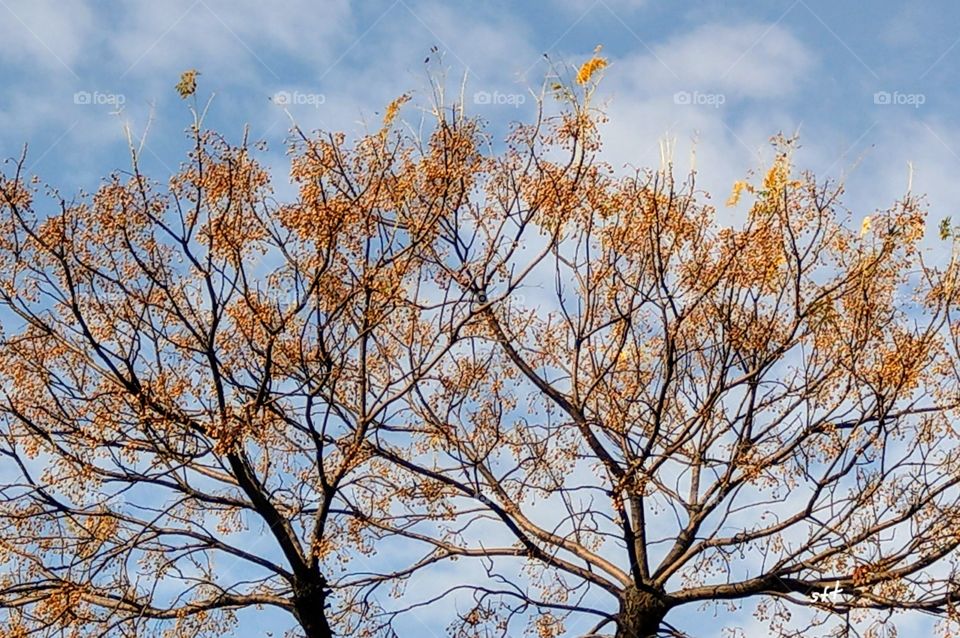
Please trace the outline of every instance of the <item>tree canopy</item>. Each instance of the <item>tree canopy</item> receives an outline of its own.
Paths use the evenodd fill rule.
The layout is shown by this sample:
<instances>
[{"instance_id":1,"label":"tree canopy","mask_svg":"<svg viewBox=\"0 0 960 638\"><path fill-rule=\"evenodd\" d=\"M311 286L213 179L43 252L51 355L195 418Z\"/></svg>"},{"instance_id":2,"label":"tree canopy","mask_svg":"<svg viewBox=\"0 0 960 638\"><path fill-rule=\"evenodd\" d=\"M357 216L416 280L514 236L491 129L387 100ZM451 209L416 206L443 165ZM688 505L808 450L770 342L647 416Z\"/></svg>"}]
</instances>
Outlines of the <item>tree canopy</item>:
<instances>
[{"instance_id":1,"label":"tree canopy","mask_svg":"<svg viewBox=\"0 0 960 638\"><path fill-rule=\"evenodd\" d=\"M794 138L774 138L775 158L762 176L738 182L720 211L696 185L696 174L677 178L670 166L628 173L603 161L600 111L591 102L605 61L597 54L570 79L543 87L535 121L516 124L501 145L460 102L447 103L440 85L414 126L402 126L408 95L389 103L381 124L362 135L292 129L289 148L293 199L279 198L252 142L233 143L207 128L195 107L189 158L164 182L145 175L132 144L130 169L110 176L93 194L65 195L24 172L24 157L11 161L0 181L0 616L4 636L217 636L235 633L237 611L273 608L290 614L298 636L394 636L397 619L445 604L452 636L683 636L675 619L713 604L747 606L778 635L882 636L903 612L933 614L945 635L958 635L960 509L957 410L960 399L957 261L929 264L924 256L924 202L912 193L859 223L841 205L842 186L794 169ZM176 88L196 105L197 72L190 71ZM435 587L405 586L426 574Z\"/></svg>"}]
</instances>

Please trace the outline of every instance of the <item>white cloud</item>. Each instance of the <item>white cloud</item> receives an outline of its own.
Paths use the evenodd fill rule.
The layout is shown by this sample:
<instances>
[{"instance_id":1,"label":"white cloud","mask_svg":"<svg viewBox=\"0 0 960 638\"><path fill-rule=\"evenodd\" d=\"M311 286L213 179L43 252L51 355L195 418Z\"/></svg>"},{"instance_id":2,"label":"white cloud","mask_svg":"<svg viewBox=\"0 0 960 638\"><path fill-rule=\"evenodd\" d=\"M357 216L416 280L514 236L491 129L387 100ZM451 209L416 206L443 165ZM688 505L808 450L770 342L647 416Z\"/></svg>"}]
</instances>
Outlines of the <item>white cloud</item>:
<instances>
[{"instance_id":1,"label":"white cloud","mask_svg":"<svg viewBox=\"0 0 960 638\"><path fill-rule=\"evenodd\" d=\"M95 26L94 16L88 5L74 2L64 3L53 0L8 0L0 5L0 60L26 68L34 69L39 65L47 73L53 73L57 75L78 73L77 68L92 42L90 36Z\"/></svg>"},{"instance_id":2,"label":"white cloud","mask_svg":"<svg viewBox=\"0 0 960 638\"><path fill-rule=\"evenodd\" d=\"M341 44L349 45L351 14L348 0L338 0L324 3L322 10L306 0L288 0L270 3L260 3L249 0L179 0L170 2L142 4L115 17L120 24L119 33L109 41L112 53L124 68L123 73L138 76L153 75L160 70L169 72L195 66L235 75L282 77L285 71L273 56L279 54L295 57L299 63L329 64Z\"/></svg>"},{"instance_id":3,"label":"white cloud","mask_svg":"<svg viewBox=\"0 0 960 638\"><path fill-rule=\"evenodd\" d=\"M605 107L610 120L604 127L604 158L619 170L627 165L637 168L658 168L660 161L659 141L665 138L675 140L673 160L676 173L683 176L692 166L694 152L699 187L712 195L714 204L721 208L732 183L751 169L760 169L771 156L770 137L778 132L793 133L799 124L782 102L771 102L770 98L783 97L799 91L815 67L816 58L807 47L781 25L752 23L734 26L712 23L678 35L656 46L625 57L612 59L598 94L608 100Z\"/></svg>"},{"instance_id":4,"label":"white cloud","mask_svg":"<svg viewBox=\"0 0 960 638\"><path fill-rule=\"evenodd\" d=\"M674 37L653 47L653 54L642 52L618 61L619 69L610 71L629 77L636 90L651 88L725 93L728 99L781 97L795 91L814 63L815 57L809 49L784 27L776 24L754 23L731 25L711 23Z\"/></svg>"}]
</instances>

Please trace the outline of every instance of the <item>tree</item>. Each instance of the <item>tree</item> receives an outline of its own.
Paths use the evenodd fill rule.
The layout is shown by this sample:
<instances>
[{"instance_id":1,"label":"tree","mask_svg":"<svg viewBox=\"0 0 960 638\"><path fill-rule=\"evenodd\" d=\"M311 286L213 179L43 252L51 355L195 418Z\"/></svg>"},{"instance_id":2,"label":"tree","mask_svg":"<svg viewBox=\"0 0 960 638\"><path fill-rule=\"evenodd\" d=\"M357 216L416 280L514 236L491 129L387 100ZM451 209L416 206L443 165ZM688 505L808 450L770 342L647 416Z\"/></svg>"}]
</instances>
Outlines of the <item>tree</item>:
<instances>
[{"instance_id":1,"label":"tree","mask_svg":"<svg viewBox=\"0 0 960 638\"><path fill-rule=\"evenodd\" d=\"M463 284L484 306L483 348L469 360L470 382L453 392L417 401L422 420L436 428L447 461L411 470L447 484L453 493L487 498L489 513L511 529L526 555L542 566L538 596L514 586L503 591L480 590L478 609L494 614L486 599L516 597L519 606L551 611L543 635L561 631L560 617L576 611L600 616L596 631L613 622L618 636L682 635L667 622L667 615L700 603L761 598L758 613L777 635L800 635L839 616L838 636L866 627L876 636L886 621L866 611L924 610L954 621L958 579L952 567L958 545L957 385L956 262L941 271L925 266L918 245L925 222L912 196L873 218L859 237L837 218L839 189L791 177L789 142L778 139L779 154L760 186L736 185L732 205L744 189L756 196L740 228L718 228L712 207L696 204L693 181L679 187L665 171L616 180L599 164L537 164L533 171L555 175L555 189L523 193L513 211L483 212L459 243L476 247L454 270L472 274ZM512 305L525 282L553 280L551 293L537 307ZM535 256L512 260L525 234L539 231L545 240ZM618 603L614 614L585 603L590 586L610 593ZM789 628L791 606L814 608L805 630ZM445 551L508 555L511 547L453 547L443 541ZM458 528L479 516L466 509L457 518Z\"/></svg>"},{"instance_id":2,"label":"tree","mask_svg":"<svg viewBox=\"0 0 960 638\"><path fill-rule=\"evenodd\" d=\"M892 612L932 612L955 632L960 464L953 421L958 405L957 263L929 265L920 246L926 217L913 194L854 229L839 203L841 187L792 170L793 140L775 139L776 158L759 183L735 183L729 227L689 179L676 181L670 168L623 175L601 161L600 113L590 104L604 60L596 55L569 81L552 86L532 124L515 126L503 150L493 147L481 123L436 90L426 135L393 127L406 95L388 105L382 126L348 144L345 135L293 131L291 173L300 195L290 204L277 203L248 143L232 146L194 120L190 160L164 190L138 170L112 176L92 198L65 199L52 190L57 211L36 212L38 193L19 163L0 185L0 300L6 312L0 354L3 389L0 454L9 459L0 480L0 605L15 636L61 630L136 636L158 630L223 635L237 609L269 605L292 613L305 636L390 635L396 616L451 597L459 606L448 630L455 636L516 635L518 623L541 635L678 636L674 618L701 605L758 601L757 614L780 636L808 630L881 634ZM458 559L458 580L436 595L402 591L408 577ZM268 535L270 547L250 545L254 521ZM397 603L377 603L376 593L389 585ZM222 567L223 556L243 565L242 573Z\"/></svg>"},{"instance_id":3,"label":"tree","mask_svg":"<svg viewBox=\"0 0 960 638\"><path fill-rule=\"evenodd\" d=\"M190 129L194 146L188 163L170 181L167 193L141 173L135 151L131 173L113 175L92 198L69 201L52 192L58 211L35 212L36 190L22 176L23 157L0 187L4 215L2 245L5 333L2 346L4 389L1 455L9 459L3 490L0 598L13 636L60 630L138 635L171 619L176 635L218 635L231 629L234 609L268 605L291 612L308 637L330 637L332 624L351 634L369 603L362 598L364 588L382 579L352 574L348 560L372 553L371 537L358 522L392 508L388 474L369 461L367 443L384 415L449 345L436 335L418 333L417 292L406 285L424 277L420 244L429 239L429 207L400 234L407 210L386 213L398 192L378 168L403 156L384 128L348 154L337 137L295 140L292 176L300 185L300 200L279 207L272 199L268 174L257 164L246 141L235 147L203 127L198 117ZM336 177L349 163L377 184L345 184ZM272 539L273 550L250 538L256 530Z\"/></svg>"}]
</instances>

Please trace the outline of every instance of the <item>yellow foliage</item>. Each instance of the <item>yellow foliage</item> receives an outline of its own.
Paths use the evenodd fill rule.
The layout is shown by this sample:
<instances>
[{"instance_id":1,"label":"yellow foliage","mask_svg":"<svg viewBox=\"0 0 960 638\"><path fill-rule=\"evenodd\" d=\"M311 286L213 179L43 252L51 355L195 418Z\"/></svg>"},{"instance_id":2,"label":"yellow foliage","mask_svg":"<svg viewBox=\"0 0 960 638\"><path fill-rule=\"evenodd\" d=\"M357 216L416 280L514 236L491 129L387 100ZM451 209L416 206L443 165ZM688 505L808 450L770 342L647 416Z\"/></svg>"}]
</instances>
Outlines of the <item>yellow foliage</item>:
<instances>
[{"instance_id":1,"label":"yellow foliage","mask_svg":"<svg viewBox=\"0 0 960 638\"><path fill-rule=\"evenodd\" d=\"M784 153L778 156L765 176L763 182L763 190L769 193L775 193L780 191L787 185L791 166L790 159L788 155Z\"/></svg>"},{"instance_id":2,"label":"yellow foliage","mask_svg":"<svg viewBox=\"0 0 960 638\"><path fill-rule=\"evenodd\" d=\"M383 122L384 127L389 127L395 118L401 106L410 100L410 96L408 94L404 94L394 100L387 106L384 117Z\"/></svg>"},{"instance_id":3,"label":"yellow foliage","mask_svg":"<svg viewBox=\"0 0 960 638\"><path fill-rule=\"evenodd\" d=\"M199 73L196 69L190 69L181 73L180 81L175 87L182 99L185 99L195 93L197 86L197 81L196 79Z\"/></svg>"},{"instance_id":4,"label":"yellow foliage","mask_svg":"<svg viewBox=\"0 0 960 638\"><path fill-rule=\"evenodd\" d=\"M595 55L582 65L577 73L576 80L577 84L584 85L588 82L595 73L605 68L608 64L606 59L597 55ZM595 49L595 53L598 53L601 47L599 46Z\"/></svg>"},{"instance_id":5,"label":"yellow foliage","mask_svg":"<svg viewBox=\"0 0 960 638\"><path fill-rule=\"evenodd\" d=\"M733 186L732 192L726 203L726 206L732 207L737 205L744 190L751 191L752 193L752 189L746 181L736 181Z\"/></svg>"}]
</instances>

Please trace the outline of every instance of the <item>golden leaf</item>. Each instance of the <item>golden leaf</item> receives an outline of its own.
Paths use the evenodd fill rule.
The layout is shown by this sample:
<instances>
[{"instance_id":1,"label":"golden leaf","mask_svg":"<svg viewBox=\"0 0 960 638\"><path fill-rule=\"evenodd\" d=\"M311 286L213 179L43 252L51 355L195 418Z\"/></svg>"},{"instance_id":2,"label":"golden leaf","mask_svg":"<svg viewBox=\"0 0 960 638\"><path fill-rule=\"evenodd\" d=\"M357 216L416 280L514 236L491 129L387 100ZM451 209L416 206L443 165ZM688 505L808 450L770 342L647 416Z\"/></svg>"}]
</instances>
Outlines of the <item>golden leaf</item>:
<instances>
[{"instance_id":1,"label":"golden leaf","mask_svg":"<svg viewBox=\"0 0 960 638\"><path fill-rule=\"evenodd\" d=\"M606 59L595 54L591 59L584 63L580 68L577 74L576 79L577 84L582 85L586 84L596 72L606 67L608 63ZM598 45L595 49L595 53L598 53L601 47Z\"/></svg>"},{"instance_id":2,"label":"golden leaf","mask_svg":"<svg viewBox=\"0 0 960 638\"><path fill-rule=\"evenodd\" d=\"M199 73L196 69L190 69L181 74L179 83L175 87L182 99L185 99L195 93L197 86L197 81L196 79Z\"/></svg>"},{"instance_id":3,"label":"golden leaf","mask_svg":"<svg viewBox=\"0 0 960 638\"><path fill-rule=\"evenodd\" d=\"M726 202L726 206L731 207L736 206L740 199L741 195L744 190L750 190L749 185L744 181L736 181L733 186L732 193Z\"/></svg>"},{"instance_id":4,"label":"golden leaf","mask_svg":"<svg viewBox=\"0 0 960 638\"><path fill-rule=\"evenodd\" d=\"M385 127L389 127L395 118L399 109L402 105L410 100L410 96L408 94L404 94L394 100L387 106L383 122Z\"/></svg>"}]
</instances>

